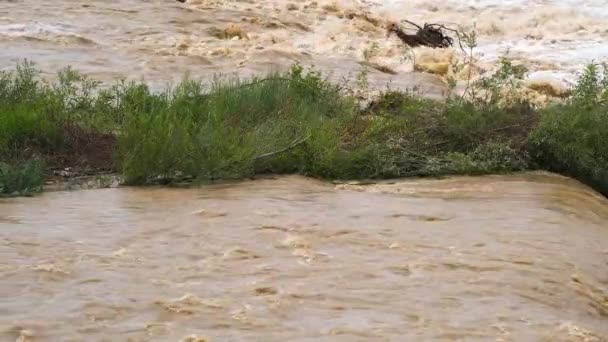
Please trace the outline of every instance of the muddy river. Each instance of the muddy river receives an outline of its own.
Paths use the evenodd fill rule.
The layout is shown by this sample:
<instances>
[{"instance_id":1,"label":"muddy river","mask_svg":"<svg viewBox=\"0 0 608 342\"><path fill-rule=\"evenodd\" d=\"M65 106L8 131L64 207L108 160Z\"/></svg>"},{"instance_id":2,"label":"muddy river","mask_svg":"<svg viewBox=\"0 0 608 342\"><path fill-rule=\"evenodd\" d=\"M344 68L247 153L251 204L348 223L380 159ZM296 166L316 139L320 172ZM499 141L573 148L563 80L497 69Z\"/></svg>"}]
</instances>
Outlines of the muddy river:
<instances>
[{"instance_id":1,"label":"muddy river","mask_svg":"<svg viewBox=\"0 0 608 342\"><path fill-rule=\"evenodd\" d=\"M128 188L45 193L34 198L0 199L0 341L587 341L608 341L608 201L577 182L556 176L538 174L517 176L400 181L373 185L329 184L293 176L192 189ZM466 81L451 66L464 56L459 50L405 49L395 36L386 37L385 23L402 19L477 27L478 37L473 78L492 71L499 56L506 54L530 67L529 78L565 86L587 62L608 57L608 4L606 0L481 0L471 1L323 0L315 1L255 0L156 0L78 1L0 0L0 69L12 69L23 57L35 62L47 76L68 65L107 82L128 77L160 87L177 81L185 74L209 79L220 74L242 77L287 67L296 62L315 66L337 81L354 81L367 54L371 87L417 88L428 96L442 96L447 76Z\"/></svg>"},{"instance_id":2,"label":"muddy river","mask_svg":"<svg viewBox=\"0 0 608 342\"><path fill-rule=\"evenodd\" d=\"M547 174L512 176L400 181L369 185L323 183L298 177L285 177L188 189L128 188L45 193L34 198L0 199L0 341L449 341L608 341L608 201L575 181Z\"/></svg>"},{"instance_id":3,"label":"muddy river","mask_svg":"<svg viewBox=\"0 0 608 342\"><path fill-rule=\"evenodd\" d=\"M34 62L45 72L52 73L68 65L106 81L125 78L145 81L159 88L175 82L185 75L207 79L218 75L243 77L288 67L296 62L315 66L335 81L355 81L366 53L372 66L369 71L369 86L373 89L417 87L419 92L431 96L440 96L445 93L446 76L464 83L469 76L474 78L494 71L498 57L505 55L530 67L530 79L561 88L572 82L586 63L608 59L608 2L604 0L477 0L473 1L383 0L310 0L304 1L274 0L187 0L183 3L172 0L97 0L85 1L63 0L44 1L34 0L3 1L0 6L0 69L12 69L24 57ZM471 72L451 67L463 61L464 55L458 47L448 50L417 48L409 51L395 36L387 37L385 24L405 19L418 23L431 22L477 32L477 46L474 50L475 66Z\"/></svg>"}]
</instances>

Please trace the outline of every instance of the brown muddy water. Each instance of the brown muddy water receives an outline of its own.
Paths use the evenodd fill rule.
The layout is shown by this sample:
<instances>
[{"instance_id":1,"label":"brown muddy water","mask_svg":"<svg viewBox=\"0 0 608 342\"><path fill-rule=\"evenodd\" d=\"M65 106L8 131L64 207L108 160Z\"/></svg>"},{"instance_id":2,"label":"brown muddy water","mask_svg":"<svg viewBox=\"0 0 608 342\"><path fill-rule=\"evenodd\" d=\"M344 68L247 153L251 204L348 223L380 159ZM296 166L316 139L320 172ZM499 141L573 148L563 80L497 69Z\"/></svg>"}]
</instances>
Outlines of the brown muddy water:
<instances>
[{"instance_id":1,"label":"brown muddy water","mask_svg":"<svg viewBox=\"0 0 608 342\"><path fill-rule=\"evenodd\" d=\"M608 201L573 180L545 174L520 175L400 181L369 185L323 183L299 177L282 177L189 189L125 188L45 193L34 198L0 199L0 341L468 341L608 341Z\"/></svg>"},{"instance_id":2,"label":"brown muddy water","mask_svg":"<svg viewBox=\"0 0 608 342\"><path fill-rule=\"evenodd\" d=\"M126 188L45 193L34 198L0 199L0 341L531 341L608 341L608 201L576 182L549 174L505 177L456 178L440 181L417 180L371 185L333 185L293 176L193 189ZM121 78L139 79L159 87L179 80L185 73L208 80L221 73L241 77L286 68L295 62L316 66L336 81L355 81L366 53L372 66L369 76L370 89L418 87L427 96L443 96L446 77L481 76L494 70L498 56L506 54L530 67L530 80L564 88L587 62L607 59L608 15L606 0L480 0L474 1L328 0L310 1L188 0L183 4L170 0L71 1L0 0L0 69L12 69L23 57L34 61L48 75L68 65L109 83ZM479 40L472 73L451 70L463 57L459 50L405 49L395 37L386 37L385 23L402 19L477 27ZM234 35L226 40L217 33Z\"/></svg>"},{"instance_id":3,"label":"brown muddy water","mask_svg":"<svg viewBox=\"0 0 608 342\"><path fill-rule=\"evenodd\" d=\"M445 95L447 77L452 77L464 84L469 77L475 78L493 72L498 57L505 55L529 67L531 82L546 83L560 91L575 79L586 63L608 59L608 8L606 0L451 0L439 1L417 0L186 0L184 4L173 0L97 0L85 1L63 0L2 0L0 4L0 69L13 69L17 62L25 58L32 60L45 72L52 73L69 65L104 81L113 81L120 78L141 79L157 87L176 82L186 74L207 80L219 75L244 77L286 68L296 62L315 66L336 82L355 81L366 53L372 66L368 75L370 89L383 89L387 86L403 89L417 88L424 95L435 97ZM419 23L434 22L469 31L474 27L478 34L474 68L459 71L451 66L462 62L465 56L458 47L448 50L417 48L409 51L395 36L386 36L386 23L408 19Z\"/></svg>"}]
</instances>

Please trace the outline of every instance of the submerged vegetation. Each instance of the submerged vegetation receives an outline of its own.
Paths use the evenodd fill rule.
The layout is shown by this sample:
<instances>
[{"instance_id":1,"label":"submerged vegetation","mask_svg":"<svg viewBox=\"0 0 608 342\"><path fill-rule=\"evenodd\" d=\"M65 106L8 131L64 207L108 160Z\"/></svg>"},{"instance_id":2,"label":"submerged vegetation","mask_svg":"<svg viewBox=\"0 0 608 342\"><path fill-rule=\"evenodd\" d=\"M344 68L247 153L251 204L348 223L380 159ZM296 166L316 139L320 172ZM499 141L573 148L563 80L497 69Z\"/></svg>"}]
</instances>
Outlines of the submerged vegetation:
<instances>
[{"instance_id":1,"label":"submerged vegetation","mask_svg":"<svg viewBox=\"0 0 608 342\"><path fill-rule=\"evenodd\" d=\"M523 78L524 70L503 59L502 67L495 76L472 85L466 97L451 96L441 101L425 99L413 93L385 91L363 106L355 95L324 79L320 73L295 66L288 71L246 81L219 81L208 84L186 79L175 87L161 92L153 92L145 84L123 82L107 88L70 69L63 70L55 83L42 82L31 63L20 64L15 71L0 73L0 195L27 194L41 190L45 174L68 167L78 173L113 171L123 175L127 183L135 185L221 179L239 179L265 173L296 173L315 177L341 179L500 173L534 169L544 169L573 176L608 196L608 68L590 64L569 97L560 103L539 110L506 89Z\"/></svg>"}]
</instances>

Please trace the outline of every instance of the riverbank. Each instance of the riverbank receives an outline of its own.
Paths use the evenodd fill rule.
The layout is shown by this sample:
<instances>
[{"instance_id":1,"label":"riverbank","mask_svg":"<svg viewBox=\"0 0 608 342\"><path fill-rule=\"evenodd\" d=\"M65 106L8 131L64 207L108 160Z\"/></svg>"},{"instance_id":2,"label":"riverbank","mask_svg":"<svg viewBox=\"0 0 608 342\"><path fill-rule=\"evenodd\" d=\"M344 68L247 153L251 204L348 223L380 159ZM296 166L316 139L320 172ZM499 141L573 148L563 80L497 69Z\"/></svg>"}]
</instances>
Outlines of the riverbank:
<instances>
[{"instance_id":1,"label":"riverbank","mask_svg":"<svg viewBox=\"0 0 608 342\"><path fill-rule=\"evenodd\" d=\"M567 97L541 108L531 105L522 88L525 69L504 59L499 70L494 76L469 84L467 96L451 95L442 100L425 99L416 93L387 90L372 99L366 98L365 70L361 71L359 89L349 89L326 80L320 73L295 66L288 71L242 81L215 81L207 83L185 79L177 87L154 93L144 83L122 83L108 87L69 69L62 71L55 83L42 82L34 67L27 63L19 65L15 71L0 75L0 192L4 195L28 195L42 190L45 180L52 176L78 176L111 173L120 174L126 184L137 185L241 179L263 174L297 174L326 179L370 179L506 173L529 170L545 170L573 177L608 196L608 77L606 68L589 65Z\"/></svg>"}]
</instances>

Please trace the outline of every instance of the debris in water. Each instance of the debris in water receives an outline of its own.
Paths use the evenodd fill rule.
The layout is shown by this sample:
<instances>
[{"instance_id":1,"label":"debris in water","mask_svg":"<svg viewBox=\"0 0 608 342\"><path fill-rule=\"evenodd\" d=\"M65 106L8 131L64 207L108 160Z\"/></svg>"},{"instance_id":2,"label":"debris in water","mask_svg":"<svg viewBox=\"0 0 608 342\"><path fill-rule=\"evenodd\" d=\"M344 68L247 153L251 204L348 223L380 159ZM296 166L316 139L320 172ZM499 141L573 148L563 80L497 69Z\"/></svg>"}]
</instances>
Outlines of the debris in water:
<instances>
[{"instance_id":1,"label":"debris in water","mask_svg":"<svg viewBox=\"0 0 608 342\"><path fill-rule=\"evenodd\" d=\"M263 225L259 227L254 228L256 229L254 230L263 230L261 231L267 230L276 231L287 232L291 229L282 227L271 225Z\"/></svg>"},{"instance_id":2,"label":"debris in water","mask_svg":"<svg viewBox=\"0 0 608 342\"><path fill-rule=\"evenodd\" d=\"M387 35L394 33L402 40L402 42L411 47L426 46L436 48L447 48L453 46L453 39L443 31L452 31L457 33L457 31L438 24L431 24L425 23L422 27L410 21L405 20L403 21L416 27L418 31L414 34L408 34L396 23L389 23L387 26Z\"/></svg>"},{"instance_id":3,"label":"debris in water","mask_svg":"<svg viewBox=\"0 0 608 342\"><path fill-rule=\"evenodd\" d=\"M271 295L276 295L278 292L278 290L272 287L263 287L259 288L256 288L255 291L256 295L262 296Z\"/></svg>"},{"instance_id":4,"label":"debris in water","mask_svg":"<svg viewBox=\"0 0 608 342\"><path fill-rule=\"evenodd\" d=\"M423 215L419 215L415 218L418 220L428 222L443 221L447 221L450 219L448 218L444 218L432 216Z\"/></svg>"}]
</instances>

